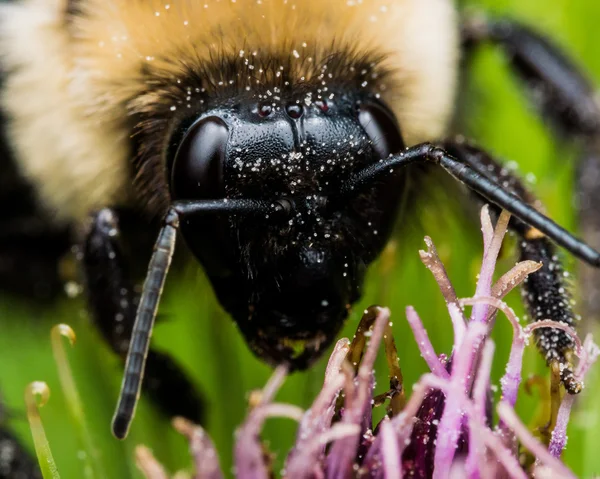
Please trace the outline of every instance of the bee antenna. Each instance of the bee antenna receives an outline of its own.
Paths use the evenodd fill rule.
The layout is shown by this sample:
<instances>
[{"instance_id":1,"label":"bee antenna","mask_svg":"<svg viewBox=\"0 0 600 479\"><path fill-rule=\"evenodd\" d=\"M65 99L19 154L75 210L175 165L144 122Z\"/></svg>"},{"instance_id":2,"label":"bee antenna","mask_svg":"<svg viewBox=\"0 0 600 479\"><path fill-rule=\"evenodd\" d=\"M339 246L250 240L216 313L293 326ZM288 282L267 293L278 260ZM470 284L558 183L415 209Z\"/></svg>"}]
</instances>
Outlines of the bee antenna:
<instances>
[{"instance_id":1,"label":"bee antenna","mask_svg":"<svg viewBox=\"0 0 600 479\"><path fill-rule=\"evenodd\" d=\"M175 249L177 232L179 228L180 218L202 215L215 215L222 214L248 216L264 215L270 218L282 219L292 215L295 209L293 202L285 199L277 200L273 202L248 199L217 199L213 200L190 200L175 202L165 216L164 224L159 233L149 265L136 315L125 366L118 403L112 422L112 432L117 439L124 439L127 435L134 416L141 388L152 331L161 295Z\"/></svg>"},{"instance_id":2,"label":"bee antenna","mask_svg":"<svg viewBox=\"0 0 600 479\"><path fill-rule=\"evenodd\" d=\"M131 422L134 416L140 392L150 340L161 294L175 249L176 235L179 225L179 216L172 208L166 215L165 224L160 230L149 265L148 272L144 283L141 297L138 307L126 361L119 399L112 423L112 431L114 436L119 439L123 439L127 436Z\"/></svg>"},{"instance_id":3,"label":"bee antenna","mask_svg":"<svg viewBox=\"0 0 600 479\"><path fill-rule=\"evenodd\" d=\"M528 204L516 195L508 191L494 181L482 175L466 164L449 155L445 150L431 143L424 143L407 149L400 153L389 157L366 167L348 179L341 189L341 196L350 196L355 195L366 187L372 186L375 181L388 176L404 167L414 163L423 164L427 163L439 165L448 173L456 179L497 206L506 210L525 223L537 229L550 239L590 265L600 268L600 253L565 229L560 226Z\"/></svg>"}]
</instances>

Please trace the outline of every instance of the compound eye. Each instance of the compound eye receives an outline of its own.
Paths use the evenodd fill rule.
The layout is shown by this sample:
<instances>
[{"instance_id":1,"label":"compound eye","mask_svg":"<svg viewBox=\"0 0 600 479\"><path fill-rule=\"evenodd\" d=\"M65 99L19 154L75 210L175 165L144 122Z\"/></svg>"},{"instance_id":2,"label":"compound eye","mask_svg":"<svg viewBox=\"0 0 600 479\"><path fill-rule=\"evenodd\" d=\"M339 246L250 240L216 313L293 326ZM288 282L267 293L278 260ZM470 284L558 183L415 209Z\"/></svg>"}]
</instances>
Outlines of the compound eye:
<instances>
[{"instance_id":1,"label":"compound eye","mask_svg":"<svg viewBox=\"0 0 600 479\"><path fill-rule=\"evenodd\" d=\"M211 116L198 121L189 128L176 153L171 175L171 186L174 199L196 199L219 198L224 197L224 189L223 168L229 135L228 127L220 117Z\"/></svg>"},{"instance_id":2,"label":"compound eye","mask_svg":"<svg viewBox=\"0 0 600 479\"><path fill-rule=\"evenodd\" d=\"M381 159L386 158L391 154L399 153L405 147L395 115L383 105L374 101L363 101L358 106L358 118L360 123L370 140L375 151Z\"/></svg>"}]
</instances>

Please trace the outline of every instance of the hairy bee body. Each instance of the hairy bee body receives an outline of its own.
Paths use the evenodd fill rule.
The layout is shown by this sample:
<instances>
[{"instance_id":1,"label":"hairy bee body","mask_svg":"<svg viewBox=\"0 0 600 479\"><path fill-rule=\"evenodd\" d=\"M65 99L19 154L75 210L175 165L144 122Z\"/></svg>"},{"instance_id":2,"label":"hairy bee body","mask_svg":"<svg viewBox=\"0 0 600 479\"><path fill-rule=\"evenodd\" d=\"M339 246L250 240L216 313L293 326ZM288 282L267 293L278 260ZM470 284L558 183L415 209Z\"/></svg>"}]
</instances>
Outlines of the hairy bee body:
<instances>
[{"instance_id":1,"label":"hairy bee body","mask_svg":"<svg viewBox=\"0 0 600 479\"><path fill-rule=\"evenodd\" d=\"M133 286L141 278L132 276L120 251L122 240L146 262L160 220L177 197L174 159L189 128L207 112L242 120L228 124L232 142L252 142L251 129L264 137L269 162L280 144L268 137L283 128L283 149L277 153L284 166L267 173L255 166L263 160L260 155L244 154L245 170L235 168L240 159L231 158L227 196L311 194L324 187L358 168L368 137L352 139L352 128L343 115L354 115L353 101L383 102L391 112L372 110L388 119L395 116L402 127L404 145L440 138L446 130L454 103L458 57L458 27L453 4L448 0L363 1L359 2L304 0L296 4L282 0L253 1L61 0L21 0L0 5L1 127L5 137L0 176L22 199L20 209L0 218L7 240L0 240L0 287L50 297L60 290L59 261L72 244L82 244L84 279L91 312L103 335L121 357L126 357L138 298ZM308 351L296 367L307 367L334 337L359 293L365 264L373 260L387 238L389 227L380 227L380 239L354 234L355 225L336 214L317 225L323 238L316 242L302 220L294 228L251 231L246 239L239 238L237 225L230 234L213 221L195 229L183 221L182 232L193 254L200 259L224 308L234 317L255 353L273 363L289 360L306 343ZM197 398L166 357L150 351L147 388L160 383L156 395L169 414L182 414L197 420ZM271 106L279 121L273 129L252 119L254 113L241 111L239 105L255 104ZM292 163L312 151L316 161L297 169ZM353 259L351 243L368 250L368 259ZM115 235L116 217L104 208L119 211L125 235ZM366 226L375 198L356 219ZM375 207L391 217L396 208L388 204ZM378 198L389 203L401 191L393 191ZM304 118L294 120L289 104L302 113ZM34 230L20 231L17 224L38 225ZM238 251L222 260L222 250ZM340 278L331 283L331 267ZM181 408L181 397L187 397L188 406ZM321 296L331 287L331 297ZM398 149L398 138L390 144Z\"/></svg>"},{"instance_id":2,"label":"hairy bee body","mask_svg":"<svg viewBox=\"0 0 600 479\"><path fill-rule=\"evenodd\" d=\"M173 118L212 99L233 94L248 87L254 90L281 74L299 88L333 56L361 59L362 63L380 63L389 74L384 80L364 77L364 88L381 94L401 122L406 144L439 138L445 131L453 106L458 56L456 17L450 0L365 1L361 2L303 0L299 3L279 1L237 1L103 1L27 0L1 7L0 47L5 80L0 104L7 117L10 140L22 175L35 186L41 203L60 221L79 221L94 210L113 204L136 204L153 213L166 204L168 193L164 172L165 152L168 146L151 137L154 131L170 127ZM324 96L331 79L328 71L322 79ZM135 122L141 114L146 118L142 124Z\"/></svg>"},{"instance_id":3,"label":"hairy bee body","mask_svg":"<svg viewBox=\"0 0 600 479\"><path fill-rule=\"evenodd\" d=\"M513 70L535 91L538 110L561 132L597 143L600 121L591 86L555 45L513 21L486 20L465 25L459 36L459 20L451 0L258 0L170 0L23 0L0 6L0 61L3 83L0 98L4 137L1 178L27 200L0 220L6 236L0 239L0 282L23 269L19 260L35 254L25 277L35 278L58 267L58 258L84 229L82 263L89 305L103 334L126 363L120 399L113 421L113 434L124 439L134 414L146 365L168 381L153 391L171 413L195 418L197 397L169 358L148 349L161 295L179 236L203 267L221 305L232 316L253 352L268 362L304 370L332 343L361 292L366 272L390 238L411 165L438 166L497 207L513 213L511 227L521 238L521 258L545 263L536 278L524 284L524 299L534 319L547 317L573 326L575 319L550 239L599 268L600 254L540 213L536 199L519 180L483 150L459 140L444 140L454 109L461 49L492 41L510 54ZM538 345L549 363L560 362L561 379L570 393L582 390L572 371L573 340L564 331L538 331ZM141 219L132 242L136 256L151 256L146 240L156 238L141 294L137 292L120 244L118 216L133 213Z\"/></svg>"}]
</instances>

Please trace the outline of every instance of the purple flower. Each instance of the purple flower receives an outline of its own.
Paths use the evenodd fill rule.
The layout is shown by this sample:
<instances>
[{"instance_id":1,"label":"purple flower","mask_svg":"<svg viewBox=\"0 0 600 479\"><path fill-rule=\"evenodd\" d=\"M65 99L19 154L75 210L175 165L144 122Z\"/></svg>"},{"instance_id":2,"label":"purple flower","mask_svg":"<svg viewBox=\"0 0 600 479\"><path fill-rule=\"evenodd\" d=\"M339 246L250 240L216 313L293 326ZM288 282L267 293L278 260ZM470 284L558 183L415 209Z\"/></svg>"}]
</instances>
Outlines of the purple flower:
<instances>
[{"instance_id":1,"label":"purple flower","mask_svg":"<svg viewBox=\"0 0 600 479\"><path fill-rule=\"evenodd\" d=\"M494 229L486 206L481 215L484 244L484 256L475 295L468 299L458 299L431 240L426 238L427 251L421 251L421 259L434 276L446 301L454 332L454 347L448 356L436 354L417 312L411 307L407 308L406 315L422 355L431 371L420 378L406 402L396 350L391 333L389 309L372 307L365 312L352 343L346 338L338 341L329 360L322 389L309 410L303 411L295 406L273 402L287 372L284 366L277 368L235 435L235 474L238 479L268 479L272 474L260 438L261 429L266 419L274 416L294 418L299 424L296 442L287 458L283 475L288 479L341 479L351 477L398 479L405 477L426 478L526 478L533 472L537 477L554 478L576 477L559 459L567 441L566 429L574 396L565 394L547 447L534 437L513 411L521 379L523 352L534 330L540 328L560 328L572 336L579 362L573 376L580 382L600 353L589 335L582 343L572 329L561 323L541 321L523 327L502 298L542 265L532 262L521 262L493 284L495 263L509 220L508 214L502 213ZM493 400L490 391L490 373L494 356L494 342L488 338L499 311L512 323L514 334L511 351L501 383L502 398L495 407L500 424L492 425ZM173 425L189 439L197 478L218 479L224 477L219 467L217 452L204 430L178 418ZM377 352L383 342L388 360L390 389L373 397L374 381L373 368ZM147 449L139 447L137 451L138 465L149 479L161 479L169 477ZM377 425L372 424L372 406L387 403L388 414ZM526 470L519 459L519 447L527 449L533 458L533 466ZM465 319L463 307L473 305L470 320Z\"/></svg>"}]
</instances>

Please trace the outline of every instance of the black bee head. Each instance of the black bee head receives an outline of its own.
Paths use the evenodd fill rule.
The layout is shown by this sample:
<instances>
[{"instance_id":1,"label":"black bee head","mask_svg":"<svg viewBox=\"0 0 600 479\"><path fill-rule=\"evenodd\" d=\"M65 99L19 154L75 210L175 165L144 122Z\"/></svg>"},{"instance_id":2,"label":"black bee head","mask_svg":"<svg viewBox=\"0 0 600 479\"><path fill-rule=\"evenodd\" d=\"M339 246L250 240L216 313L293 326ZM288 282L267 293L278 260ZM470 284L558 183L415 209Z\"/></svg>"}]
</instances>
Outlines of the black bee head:
<instances>
[{"instance_id":1,"label":"black bee head","mask_svg":"<svg viewBox=\"0 0 600 479\"><path fill-rule=\"evenodd\" d=\"M367 266L379 253L390 235L404 178L394 175L360 192L344 194L344 186L354 174L405 147L394 115L375 98L365 93L334 92L326 99L316 99L309 93L283 98L265 93L259 102L254 97L230 99L205 111L183 128L170 163L170 185L172 199L256 199L285 205L289 213L285 218L223 216L182 220L181 231L189 247L203 265L224 308L232 315L254 351L271 363L289 363L292 368L305 368L329 345L347 317L351 304L359 298Z\"/></svg>"}]
</instances>

